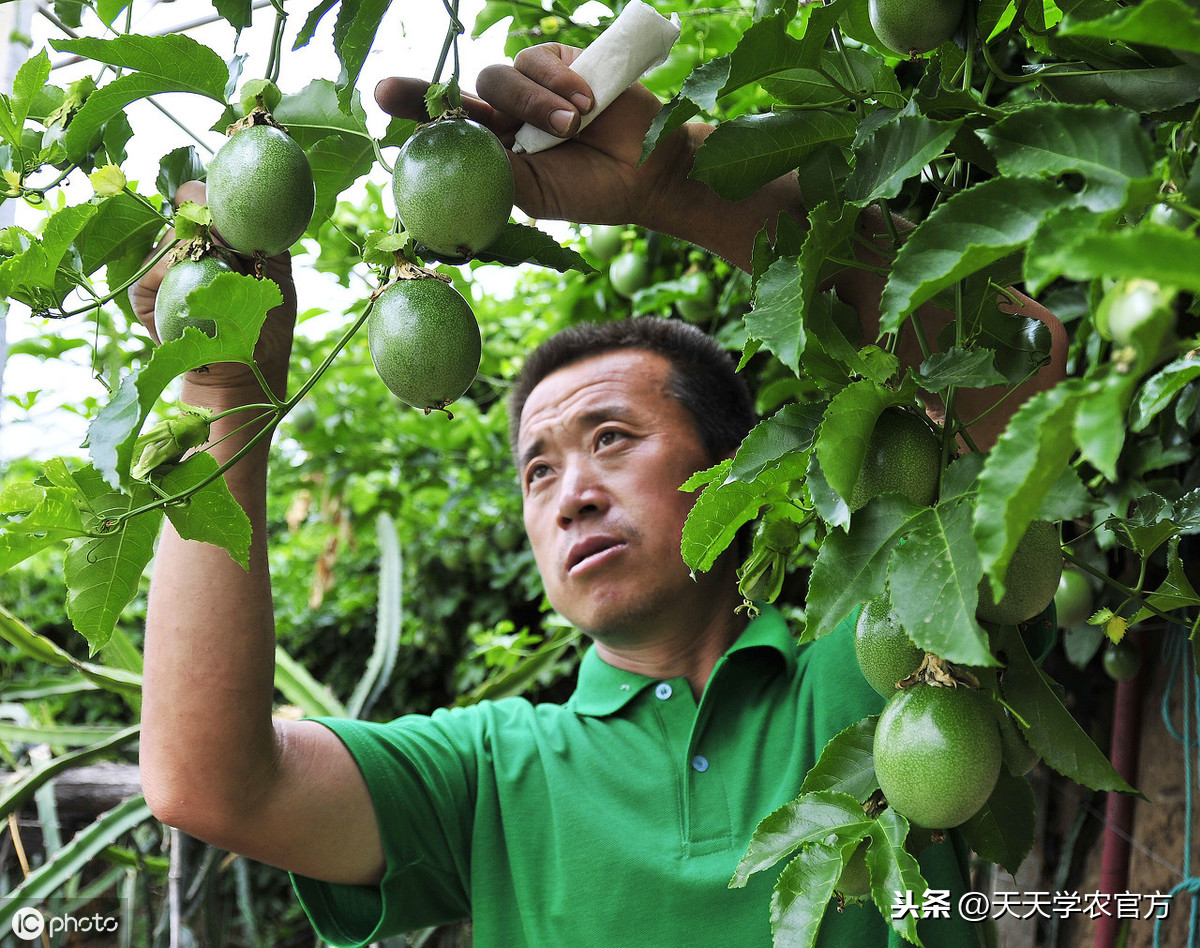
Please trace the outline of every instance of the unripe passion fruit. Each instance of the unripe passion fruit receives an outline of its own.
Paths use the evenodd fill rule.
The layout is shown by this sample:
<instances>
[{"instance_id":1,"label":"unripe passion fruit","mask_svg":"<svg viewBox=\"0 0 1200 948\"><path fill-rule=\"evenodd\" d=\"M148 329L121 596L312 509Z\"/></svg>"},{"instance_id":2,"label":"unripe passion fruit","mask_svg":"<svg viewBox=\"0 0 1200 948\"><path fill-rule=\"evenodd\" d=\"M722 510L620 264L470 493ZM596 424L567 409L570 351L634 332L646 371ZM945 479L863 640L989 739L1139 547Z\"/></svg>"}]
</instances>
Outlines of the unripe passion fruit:
<instances>
[{"instance_id":1,"label":"unripe passion fruit","mask_svg":"<svg viewBox=\"0 0 1200 948\"><path fill-rule=\"evenodd\" d=\"M464 393L475 378L481 360L481 338L477 322L467 301L449 284L433 276L418 279L400 280L380 293L368 318L368 344L375 368L389 390L410 406L427 410L444 408Z\"/></svg>"},{"instance_id":2,"label":"unripe passion fruit","mask_svg":"<svg viewBox=\"0 0 1200 948\"><path fill-rule=\"evenodd\" d=\"M214 256L207 256L197 261L187 258L180 260L169 268L163 278L155 300L154 316L155 326L160 342L167 342L179 338L187 327L193 327L211 337L216 335L216 326L214 320L207 318L195 318L190 315L187 296L191 291L211 283L219 274L234 272L224 261Z\"/></svg>"},{"instance_id":3,"label":"unripe passion fruit","mask_svg":"<svg viewBox=\"0 0 1200 948\"><path fill-rule=\"evenodd\" d=\"M965 0L869 0L868 11L871 26L882 43L897 54L907 57L916 56L936 48L953 36L965 10Z\"/></svg>"},{"instance_id":4,"label":"unripe passion fruit","mask_svg":"<svg viewBox=\"0 0 1200 948\"><path fill-rule=\"evenodd\" d=\"M470 258L495 241L509 220L515 193L511 168L504 148L489 130L468 119L443 119L417 129L401 148L393 172L393 190L398 214L406 231L417 243L440 255Z\"/></svg>"},{"instance_id":5,"label":"unripe passion fruit","mask_svg":"<svg viewBox=\"0 0 1200 948\"><path fill-rule=\"evenodd\" d=\"M995 719L980 692L962 687L952 688L918 684L893 696L879 717L874 739L874 764L880 786L891 808L914 824L931 829L951 828L970 818L985 804L994 787L1001 768L1001 740Z\"/></svg>"},{"instance_id":6,"label":"unripe passion fruit","mask_svg":"<svg viewBox=\"0 0 1200 948\"><path fill-rule=\"evenodd\" d=\"M892 698L897 692L897 683L917 670L926 653L914 644L892 611L890 600L886 595L866 603L860 612L855 629L855 653L862 674L872 688L885 698Z\"/></svg>"},{"instance_id":7,"label":"unripe passion fruit","mask_svg":"<svg viewBox=\"0 0 1200 948\"><path fill-rule=\"evenodd\" d=\"M1047 521L1032 521L1013 552L1005 574L1005 595L998 604L995 600L993 588L987 575L981 579L978 589L977 617L986 621L998 624L1014 624L1028 620L1046 608L1054 598L1062 572L1062 554L1056 525Z\"/></svg>"},{"instance_id":8,"label":"unripe passion fruit","mask_svg":"<svg viewBox=\"0 0 1200 948\"><path fill-rule=\"evenodd\" d=\"M916 504L927 506L935 500L941 459L941 448L938 440L927 424L913 413L899 408L890 408L881 413L870 436L859 478L847 503L851 511L857 510L877 495L887 492L899 492Z\"/></svg>"},{"instance_id":9,"label":"unripe passion fruit","mask_svg":"<svg viewBox=\"0 0 1200 948\"><path fill-rule=\"evenodd\" d=\"M1060 628L1070 628L1085 622L1092 615L1094 607L1094 598L1088 579L1079 569L1063 569L1058 588L1054 595L1057 623Z\"/></svg>"},{"instance_id":10,"label":"unripe passion fruit","mask_svg":"<svg viewBox=\"0 0 1200 948\"><path fill-rule=\"evenodd\" d=\"M238 251L273 256L291 247L307 228L315 207L315 191L311 169L303 150L288 134L270 125L257 125L236 132L213 157L207 172L208 203L214 224L224 242Z\"/></svg>"},{"instance_id":11,"label":"unripe passion fruit","mask_svg":"<svg viewBox=\"0 0 1200 948\"><path fill-rule=\"evenodd\" d=\"M591 225L586 241L587 249L597 258L602 261L610 260L621 251L624 241L624 227L617 225Z\"/></svg>"},{"instance_id":12,"label":"unripe passion fruit","mask_svg":"<svg viewBox=\"0 0 1200 948\"><path fill-rule=\"evenodd\" d=\"M639 290L649 285L651 281L651 269L648 261L643 254L632 251L625 251L617 256L611 261L608 272L609 280L614 290L623 297L630 298Z\"/></svg>"}]
</instances>

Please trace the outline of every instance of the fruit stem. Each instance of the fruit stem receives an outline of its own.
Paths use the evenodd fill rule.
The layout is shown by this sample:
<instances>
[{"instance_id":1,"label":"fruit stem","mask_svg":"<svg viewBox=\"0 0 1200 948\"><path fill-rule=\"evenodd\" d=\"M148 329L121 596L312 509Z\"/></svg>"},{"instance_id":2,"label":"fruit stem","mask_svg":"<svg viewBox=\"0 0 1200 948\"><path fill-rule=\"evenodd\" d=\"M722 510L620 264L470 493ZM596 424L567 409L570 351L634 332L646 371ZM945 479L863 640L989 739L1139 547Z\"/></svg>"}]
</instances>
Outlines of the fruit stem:
<instances>
[{"instance_id":1,"label":"fruit stem","mask_svg":"<svg viewBox=\"0 0 1200 948\"><path fill-rule=\"evenodd\" d=\"M276 16L272 36L269 57L264 77L271 82L277 82L280 73L282 44L285 23L287 15L280 3L272 3L276 10Z\"/></svg>"},{"instance_id":2,"label":"fruit stem","mask_svg":"<svg viewBox=\"0 0 1200 948\"><path fill-rule=\"evenodd\" d=\"M450 19L443 45L434 73L432 81L435 84L439 82L449 53L453 48L454 56L453 78L457 81L459 74L459 62L457 44L457 37L464 32L464 27L458 17L458 0L443 0L443 5Z\"/></svg>"},{"instance_id":3,"label":"fruit stem","mask_svg":"<svg viewBox=\"0 0 1200 948\"><path fill-rule=\"evenodd\" d=\"M89 304L70 311L62 311L57 318L65 318L75 316L98 308L126 290L140 279L177 245L177 240L163 245L144 263L142 267L124 282L104 296L96 298Z\"/></svg>"}]
</instances>

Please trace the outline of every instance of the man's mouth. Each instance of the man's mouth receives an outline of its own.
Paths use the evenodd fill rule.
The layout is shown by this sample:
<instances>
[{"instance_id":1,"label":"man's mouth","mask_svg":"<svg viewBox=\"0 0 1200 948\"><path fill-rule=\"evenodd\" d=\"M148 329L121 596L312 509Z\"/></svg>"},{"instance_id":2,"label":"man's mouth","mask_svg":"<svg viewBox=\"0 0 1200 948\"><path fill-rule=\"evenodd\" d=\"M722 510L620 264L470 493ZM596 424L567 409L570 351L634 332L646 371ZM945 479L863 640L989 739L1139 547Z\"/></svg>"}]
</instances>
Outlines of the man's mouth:
<instances>
[{"instance_id":1,"label":"man's mouth","mask_svg":"<svg viewBox=\"0 0 1200 948\"><path fill-rule=\"evenodd\" d=\"M572 574L579 568L598 562L612 551L626 547L626 542L616 537L608 536L592 536L579 541L572 546L566 559L565 570L568 575Z\"/></svg>"}]
</instances>

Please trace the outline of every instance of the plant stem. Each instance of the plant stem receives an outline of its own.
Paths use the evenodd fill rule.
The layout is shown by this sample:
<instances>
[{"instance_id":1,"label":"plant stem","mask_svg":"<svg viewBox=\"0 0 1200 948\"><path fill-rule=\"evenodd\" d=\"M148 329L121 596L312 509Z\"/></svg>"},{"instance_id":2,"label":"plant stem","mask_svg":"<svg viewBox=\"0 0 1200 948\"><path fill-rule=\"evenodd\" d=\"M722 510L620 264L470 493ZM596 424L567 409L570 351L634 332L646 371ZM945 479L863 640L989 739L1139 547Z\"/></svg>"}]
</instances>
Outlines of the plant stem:
<instances>
[{"instance_id":1,"label":"plant stem","mask_svg":"<svg viewBox=\"0 0 1200 948\"><path fill-rule=\"evenodd\" d=\"M272 82L277 82L280 72L282 44L285 23L287 16L281 5L276 5L276 16L272 36L269 57L265 73L265 78Z\"/></svg>"},{"instance_id":2,"label":"plant stem","mask_svg":"<svg viewBox=\"0 0 1200 948\"><path fill-rule=\"evenodd\" d=\"M1170 623L1185 628L1189 628L1188 623L1158 609L1152 605L1138 592L1128 587L1085 562L1071 553L1064 551L1062 557L1073 565L1099 579L1111 588L1121 593L1129 601L1134 603Z\"/></svg>"},{"instance_id":3,"label":"plant stem","mask_svg":"<svg viewBox=\"0 0 1200 948\"><path fill-rule=\"evenodd\" d=\"M81 314L96 309L126 290L139 280L176 246L179 241L174 241L165 244L157 250L143 265L139 270L124 282L104 296L97 298L89 305L72 310L61 312L58 318L66 318Z\"/></svg>"}]
</instances>

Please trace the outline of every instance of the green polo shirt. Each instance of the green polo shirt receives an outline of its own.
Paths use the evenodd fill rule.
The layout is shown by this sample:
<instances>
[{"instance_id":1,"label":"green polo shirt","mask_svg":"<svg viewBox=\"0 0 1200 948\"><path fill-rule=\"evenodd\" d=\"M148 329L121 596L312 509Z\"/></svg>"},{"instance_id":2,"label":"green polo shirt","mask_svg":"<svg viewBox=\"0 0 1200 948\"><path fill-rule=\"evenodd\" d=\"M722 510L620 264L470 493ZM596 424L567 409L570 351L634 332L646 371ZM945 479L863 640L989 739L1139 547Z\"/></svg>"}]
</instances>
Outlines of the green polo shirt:
<instances>
[{"instance_id":1,"label":"green polo shirt","mask_svg":"<svg viewBox=\"0 0 1200 948\"><path fill-rule=\"evenodd\" d=\"M322 720L347 745L365 776L376 810L387 862L379 886L346 886L293 876L294 888L320 935L335 946L360 945L409 930L472 917L475 946L566 948L641 946L770 946L769 903L778 869L754 874L744 889L727 887L759 820L794 796L825 743L843 728L880 709L882 700L863 679L853 658L852 621L815 643L798 648L780 614L766 609L719 661L698 705L685 678L658 680L613 668L590 649L582 660L577 689L566 705L538 704L514 698L378 724L348 720ZM903 945L871 906L848 906L842 915L831 907L821 925L819 945ZM963 891L962 852L946 843L928 849L921 862L931 887ZM976 940L958 921L926 920L920 924L925 945L967 946Z\"/></svg>"}]
</instances>

